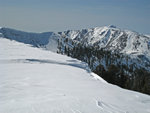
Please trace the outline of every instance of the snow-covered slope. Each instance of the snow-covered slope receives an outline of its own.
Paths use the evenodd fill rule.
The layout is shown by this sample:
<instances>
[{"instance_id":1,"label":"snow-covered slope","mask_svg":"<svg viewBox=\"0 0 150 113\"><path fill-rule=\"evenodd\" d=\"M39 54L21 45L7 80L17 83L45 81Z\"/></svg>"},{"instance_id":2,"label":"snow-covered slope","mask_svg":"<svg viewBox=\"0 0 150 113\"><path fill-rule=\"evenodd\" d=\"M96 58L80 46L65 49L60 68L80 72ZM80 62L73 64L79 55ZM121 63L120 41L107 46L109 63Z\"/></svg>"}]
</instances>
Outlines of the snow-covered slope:
<instances>
[{"instance_id":1,"label":"snow-covered slope","mask_svg":"<svg viewBox=\"0 0 150 113\"><path fill-rule=\"evenodd\" d=\"M32 33L20 31L8 28L1 28L0 31L0 36L3 37L20 42L27 44L31 44L33 46L38 47L42 47L50 50L56 52L57 48L56 50L57 46L57 41L59 37L58 35L53 32L37 33Z\"/></svg>"},{"instance_id":2,"label":"snow-covered slope","mask_svg":"<svg viewBox=\"0 0 150 113\"><path fill-rule=\"evenodd\" d=\"M34 48L29 45L26 45L15 41L7 40L9 39L0 38L0 113L150 113L150 96L131 91L125 90L116 86L109 84L95 74L90 72L86 64L82 62L75 59L70 58L66 56L54 53L37 48Z\"/></svg>"}]
</instances>

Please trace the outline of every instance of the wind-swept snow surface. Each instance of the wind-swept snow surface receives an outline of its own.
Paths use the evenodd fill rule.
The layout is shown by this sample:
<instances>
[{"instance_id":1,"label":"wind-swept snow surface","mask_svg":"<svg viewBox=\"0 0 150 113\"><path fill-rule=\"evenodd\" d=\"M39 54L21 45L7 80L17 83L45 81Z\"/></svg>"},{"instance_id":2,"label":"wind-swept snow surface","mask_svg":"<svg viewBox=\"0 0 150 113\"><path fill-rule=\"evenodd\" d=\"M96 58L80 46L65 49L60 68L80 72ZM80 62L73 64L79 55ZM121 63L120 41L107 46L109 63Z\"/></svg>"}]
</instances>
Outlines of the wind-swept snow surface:
<instances>
[{"instance_id":1,"label":"wind-swept snow surface","mask_svg":"<svg viewBox=\"0 0 150 113\"><path fill-rule=\"evenodd\" d=\"M95 74L91 73L86 64L75 59L70 58L66 56L61 55L40 49L31 47L27 45L6 39L0 37L0 113L150 113L150 96L131 91L125 90L113 85L109 84Z\"/></svg>"}]
</instances>

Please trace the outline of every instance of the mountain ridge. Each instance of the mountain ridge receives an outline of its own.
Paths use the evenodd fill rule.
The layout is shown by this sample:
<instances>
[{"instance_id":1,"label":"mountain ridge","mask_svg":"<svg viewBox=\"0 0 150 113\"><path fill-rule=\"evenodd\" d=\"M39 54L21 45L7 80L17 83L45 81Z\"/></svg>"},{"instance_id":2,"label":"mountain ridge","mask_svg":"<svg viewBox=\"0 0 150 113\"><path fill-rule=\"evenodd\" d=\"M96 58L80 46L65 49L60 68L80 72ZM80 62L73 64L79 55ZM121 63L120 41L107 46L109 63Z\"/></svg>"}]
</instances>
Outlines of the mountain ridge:
<instances>
[{"instance_id":1,"label":"mountain ridge","mask_svg":"<svg viewBox=\"0 0 150 113\"><path fill-rule=\"evenodd\" d=\"M98 48L103 48L112 52L116 52L122 54L128 55L134 59L138 59L141 60L140 56L144 56L147 62L149 62L148 64L150 64L150 37L148 35L144 35L137 32L126 30L122 30L113 25L109 25L109 26L98 27L86 29L76 30L69 30L62 32L54 33L56 32L54 32L33 33L21 31L8 28L0 28L0 36L3 37L25 43L30 44L36 47L41 47L51 51L56 52L58 51L59 42L61 42L61 52L64 53L65 46L68 48L72 48L78 44L79 43L83 46L92 46Z\"/></svg>"}]
</instances>

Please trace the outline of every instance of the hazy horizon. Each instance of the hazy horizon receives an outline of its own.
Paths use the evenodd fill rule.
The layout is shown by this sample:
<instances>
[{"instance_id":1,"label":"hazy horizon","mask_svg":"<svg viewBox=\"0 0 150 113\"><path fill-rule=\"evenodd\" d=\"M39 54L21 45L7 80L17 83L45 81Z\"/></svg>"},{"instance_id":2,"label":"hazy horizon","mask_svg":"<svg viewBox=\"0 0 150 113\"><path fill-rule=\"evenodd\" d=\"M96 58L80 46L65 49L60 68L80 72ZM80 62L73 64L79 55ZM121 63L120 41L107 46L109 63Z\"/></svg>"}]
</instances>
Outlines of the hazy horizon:
<instances>
[{"instance_id":1,"label":"hazy horizon","mask_svg":"<svg viewBox=\"0 0 150 113\"><path fill-rule=\"evenodd\" d=\"M150 34L150 13L149 15L150 7L150 1L148 0L140 1L142 0L131 0L133 1L125 0L60 0L62 1L56 0L28 0L24 1L16 0L0 0L0 26L3 27L7 27L30 32L40 32L55 31L53 32L64 31L70 29L77 30L87 28L99 27L107 25L114 25L122 29L127 29L141 33L146 34Z\"/></svg>"}]
</instances>

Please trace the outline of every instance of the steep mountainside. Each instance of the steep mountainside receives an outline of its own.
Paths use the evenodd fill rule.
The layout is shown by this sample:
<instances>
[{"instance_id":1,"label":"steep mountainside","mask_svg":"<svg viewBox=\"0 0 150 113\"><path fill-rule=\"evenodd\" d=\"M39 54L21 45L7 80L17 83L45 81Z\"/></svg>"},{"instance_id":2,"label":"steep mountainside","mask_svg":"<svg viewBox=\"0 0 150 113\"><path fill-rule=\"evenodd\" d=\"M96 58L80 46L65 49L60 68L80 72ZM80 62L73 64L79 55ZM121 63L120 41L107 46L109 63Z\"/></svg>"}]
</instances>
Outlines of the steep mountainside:
<instances>
[{"instance_id":1,"label":"steep mountainside","mask_svg":"<svg viewBox=\"0 0 150 113\"><path fill-rule=\"evenodd\" d=\"M139 33L126 30L122 30L117 28L114 26L105 26L103 27L98 27L90 29L85 29L74 31L75 30L70 30L60 33L62 37L65 37L73 39L74 41L78 41L84 45L91 46L99 47L100 48L104 48L113 52L117 52L126 54L131 55L143 55L147 58L150 59L150 37L146 35L139 34Z\"/></svg>"}]
</instances>

